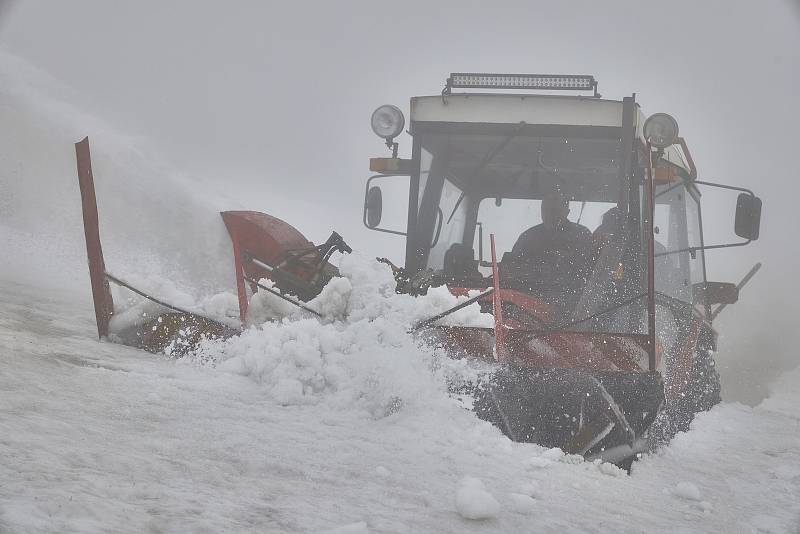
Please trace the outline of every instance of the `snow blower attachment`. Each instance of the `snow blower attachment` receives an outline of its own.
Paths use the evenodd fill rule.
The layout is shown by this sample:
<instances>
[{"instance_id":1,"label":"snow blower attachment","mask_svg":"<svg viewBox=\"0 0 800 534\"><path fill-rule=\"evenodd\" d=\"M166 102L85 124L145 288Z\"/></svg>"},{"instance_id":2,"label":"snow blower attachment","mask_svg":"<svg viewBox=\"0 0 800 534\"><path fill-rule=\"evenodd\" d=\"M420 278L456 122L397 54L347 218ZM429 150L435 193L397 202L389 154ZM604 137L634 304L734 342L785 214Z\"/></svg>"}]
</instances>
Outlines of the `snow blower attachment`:
<instances>
[{"instance_id":1,"label":"snow blower attachment","mask_svg":"<svg viewBox=\"0 0 800 534\"><path fill-rule=\"evenodd\" d=\"M241 333L241 329L169 303L137 288L106 271L99 235L99 225L88 138L75 144L90 276L99 337L113 339L122 343L152 352L181 356L193 350L202 339L225 338ZM313 314L320 315L303 303L317 295L331 278L338 275L338 270L328 262L334 252L348 253L353 251L335 231L323 245L315 246L293 227L280 219L259 212L245 211L229 211L220 213L232 240L241 321L244 325L248 302L247 286L253 292L263 289ZM109 282L129 290L167 310L120 329L112 333L110 329L114 308ZM274 283L272 287L261 284L261 279L269 279Z\"/></svg>"},{"instance_id":2,"label":"snow blower attachment","mask_svg":"<svg viewBox=\"0 0 800 534\"><path fill-rule=\"evenodd\" d=\"M228 211L221 214L232 240L240 316L244 324L248 305L247 282L253 292L262 289L271 292L318 316L318 313L285 294L293 295L302 301L307 301L317 296L330 279L339 275L338 270L328 262L334 252L349 253L353 252L338 233L333 232L326 242L316 247L296 229L282 220L263 213L248 211ZM262 278L271 280L280 293L259 283Z\"/></svg>"},{"instance_id":3,"label":"snow blower attachment","mask_svg":"<svg viewBox=\"0 0 800 534\"><path fill-rule=\"evenodd\" d=\"M719 403L719 377L712 362L717 338L711 322L726 306L732 305L758 266L738 285L706 281L705 250L745 245L759 236L761 200L747 189L701 181L675 119L661 112L646 118L632 96L620 101L601 99L593 76L452 73L441 94L410 99L411 159L399 158L397 138L407 126L401 109L383 105L372 115L372 128L391 150L391 157L372 158L364 198L363 222L367 228L405 238L405 263L392 266L399 292L422 296L433 286L446 286L453 295L470 297L455 307L410 327L411 332L446 348L453 357L484 359L493 369L476 384L454 386L453 394L469 393L476 415L492 423L513 440L537 443L629 466L636 453L687 428L694 414ZM267 290L315 315L307 304L338 271L328 261L334 252L351 252L337 233L317 247L292 226L270 215L245 210L221 213L232 242L241 324L245 323L250 291ZM90 271L100 337L108 335L113 306L107 281L133 287L104 272L86 139L77 145ZM188 323L194 333L182 346L188 349L202 337L232 335L239 331L194 313L167 305L173 310L138 328L127 342L151 350L175 349L175 330ZM702 238L700 187L737 194L734 233L744 241L707 246ZM401 183L408 196L390 203L409 206L402 219L381 227L384 194L379 183ZM441 319L475 302L493 318L494 328L439 324ZM485 251L484 232L490 235L490 252ZM456 92L476 88L484 93Z\"/></svg>"}]
</instances>

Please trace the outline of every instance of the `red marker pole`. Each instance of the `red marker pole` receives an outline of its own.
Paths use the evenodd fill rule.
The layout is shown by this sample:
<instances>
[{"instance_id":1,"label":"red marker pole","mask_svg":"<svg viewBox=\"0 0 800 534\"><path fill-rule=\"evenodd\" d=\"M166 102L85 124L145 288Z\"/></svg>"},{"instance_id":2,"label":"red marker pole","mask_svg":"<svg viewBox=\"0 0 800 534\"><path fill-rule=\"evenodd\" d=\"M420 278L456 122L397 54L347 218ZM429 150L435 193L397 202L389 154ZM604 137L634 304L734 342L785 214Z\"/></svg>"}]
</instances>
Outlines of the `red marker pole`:
<instances>
[{"instance_id":1,"label":"red marker pole","mask_svg":"<svg viewBox=\"0 0 800 534\"><path fill-rule=\"evenodd\" d=\"M490 234L493 284L494 290L492 294L493 302L493 311L495 322L495 359L500 362L507 361L507 354L506 339L507 327L503 324L502 309L502 302L499 281L499 272L496 257L495 239L494 234Z\"/></svg>"},{"instance_id":2,"label":"red marker pole","mask_svg":"<svg viewBox=\"0 0 800 534\"><path fill-rule=\"evenodd\" d=\"M657 367L656 354L656 327L655 304L655 288L654 281L655 277L654 254L654 222L655 204L652 153L652 148L649 141L646 143L647 157L647 173L645 185L645 194L647 198L646 219L645 229L647 242L647 295L648 341L649 371L655 371Z\"/></svg>"},{"instance_id":3,"label":"red marker pole","mask_svg":"<svg viewBox=\"0 0 800 534\"><path fill-rule=\"evenodd\" d=\"M85 238L89 271L99 338L107 337L109 333L109 325L114 307L109 285L105 272L104 260L99 235L99 220L92 171L88 137L75 144L79 184L81 195Z\"/></svg>"}]
</instances>

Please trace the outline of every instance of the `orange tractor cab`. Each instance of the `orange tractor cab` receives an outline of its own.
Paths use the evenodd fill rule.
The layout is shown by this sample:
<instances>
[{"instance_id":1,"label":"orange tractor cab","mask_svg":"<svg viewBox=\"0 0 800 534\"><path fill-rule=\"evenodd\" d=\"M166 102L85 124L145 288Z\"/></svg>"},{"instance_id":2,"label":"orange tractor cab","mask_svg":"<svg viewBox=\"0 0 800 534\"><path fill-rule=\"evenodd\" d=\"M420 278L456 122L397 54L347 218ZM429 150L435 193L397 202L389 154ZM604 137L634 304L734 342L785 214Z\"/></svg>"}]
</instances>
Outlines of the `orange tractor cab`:
<instances>
[{"instance_id":1,"label":"orange tractor cab","mask_svg":"<svg viewBox=\"0 0 800 534\"><path fill-rule=\"evenodd\" d=\"M640 451L688 426L693 414L719 403L719 380L712 357L717 338L711 322L723 307L737 301L739 288L757 271L759 264L738 284L707 282L704 255L708 249L742 246L759 237L761 201L747 189L699 181L689 150L674 119L667 114L644 115L632 96L617 100L601 99L593 76L528 75L453 73L441 94L410 99L411 159L398 158L396 138L405 130L405 117L396 106L382 106L372 115L372 130L386 141L393 157L371 159L363 213L364 224L371 229L405 238L405 265L393 265L399 293L424 294L430 287L446 285L453 294L471 296L454 308L413 326L412 330L448 348L453 357L481 358L494 364L494 370L478 383L459 387L458 392L471 394L476 415L493 423L513 440L533 442L626 465ZM327 242L316 247L285 221L257 212L226 212L221 214L231 237L242 324L252 292L265 289L315 314L307 304L338 271L328 261L332 253L351 250L335 231ZM136 289L106 272L102 261L87 140L76 144L90 269L100 336L106 336L113 309L108 281ZM173 341L177 331L190 338L182 346L188 351L199 337L236 335L237 331L139 292L172 310L118 337L124 342L157 352ZM568 243L533 261L513 249L519 235L539 223L543 200L554 194L568 203L570 228L583 227L581 243ZM740 242L709 245L703 241L700 187L715 187L738 192L734 226ZM476 302L493 317L494 327L441 326L438 320L455 310ZM407 198L390 200L407 206L402 228L382 226L384 190L407 191ZM259 282L264 277L273 281L272 288Z\"/></svg>"}]
</instances>

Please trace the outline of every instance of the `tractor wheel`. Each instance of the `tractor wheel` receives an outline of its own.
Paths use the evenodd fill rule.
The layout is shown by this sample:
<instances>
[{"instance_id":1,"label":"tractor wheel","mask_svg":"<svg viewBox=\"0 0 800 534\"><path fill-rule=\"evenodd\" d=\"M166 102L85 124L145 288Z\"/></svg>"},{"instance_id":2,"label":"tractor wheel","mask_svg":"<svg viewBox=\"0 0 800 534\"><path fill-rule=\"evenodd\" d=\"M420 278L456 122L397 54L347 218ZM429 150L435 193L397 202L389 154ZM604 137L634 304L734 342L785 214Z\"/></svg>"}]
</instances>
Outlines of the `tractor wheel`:
<instances>
[{"instance_id":1,"label":"tractor wheel","mask_svg":"<svg viewBox=\"0 0 800 534\"><path fill-rule=\"evenodd\" d=\"M679 432L688 431L696 413L707 411L721 401L721 392L720 377L715 365L712 352L708 343L701 341L696 350L690 378L684 396L676 400L668 401L649 431L650 448L654 449L667 443Z\"/></svg>"},{"instance_id":2,"label":"tractor wheel","mask_svg":"<svg viewBox=\"0 0 800 534\"><path fill-rule=\"evenodd\" d=\"M713 354L709 345L701 342L698 346L693 364L688 395L693 413L697 413L710 410L714 405L721 403L721 390L720 377L715 365Z\"/></svg>"}]
</instances>

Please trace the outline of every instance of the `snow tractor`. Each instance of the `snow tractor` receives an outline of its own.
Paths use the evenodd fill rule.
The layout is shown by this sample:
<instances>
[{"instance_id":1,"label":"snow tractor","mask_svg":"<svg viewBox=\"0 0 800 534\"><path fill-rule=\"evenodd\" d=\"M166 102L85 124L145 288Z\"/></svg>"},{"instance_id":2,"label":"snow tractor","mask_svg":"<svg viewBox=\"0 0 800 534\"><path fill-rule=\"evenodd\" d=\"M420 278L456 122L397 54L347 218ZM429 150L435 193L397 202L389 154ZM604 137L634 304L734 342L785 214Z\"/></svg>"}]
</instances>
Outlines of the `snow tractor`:
<instances>
[{"instance_id":1,"label":"snow tractor","mask_svg":"<svg viewBox=\"0 0 800 534\"><path fill-rule=\"evenodd\" d=\"M371 158L362 219L367 228L405 238L405 264L392 266L399 291L419 296L434 286L446 286L452 294L469 297L456 307L410 327L427 340L445 347L453 357L481 358L495 369L479 382L458 390L470 394L474 411L515 441L531 442L628 466L637 453L687 427L694 414L720 401L720 386L712 355L718 339L711 322L723 308L738 301L739 290L759 269L758 263L739 284L707 281L704 255L706 250L745 245L759 237L761 200L748 189L700 181L687 144L670 114L643 115L633 96L617 100L602 99L594 76L452 73L440 94L410 99L411 158L398 158L398 139L407 124L400 108L382 105L372 114L372 128L391 150L391 157ZM268 290L314 313L305 306L337 272L328 260L334 251L349 252L349 248L336 232L324 245L314 246L286 222L257 212L221 213L232 240L240 314L243 323L252 292ZM77 144L90 268L100 335L105 337L113 308L107 282L126 283L105 272L99 242L87 144ZM193 332L187 348L200 336L232 336L236 330L174 307L172 311L126 334L124 341L154 351L163 350L178 328ZM734 232L742 241L707 245L703 239L700 191L714 187L736 194ZM494 328L440 325L442 317L475 302L492 318ZM406 206L401 228L383 225L385 190L406 198L391 198L386 207Z\"/></svg>"}]
</instances>

